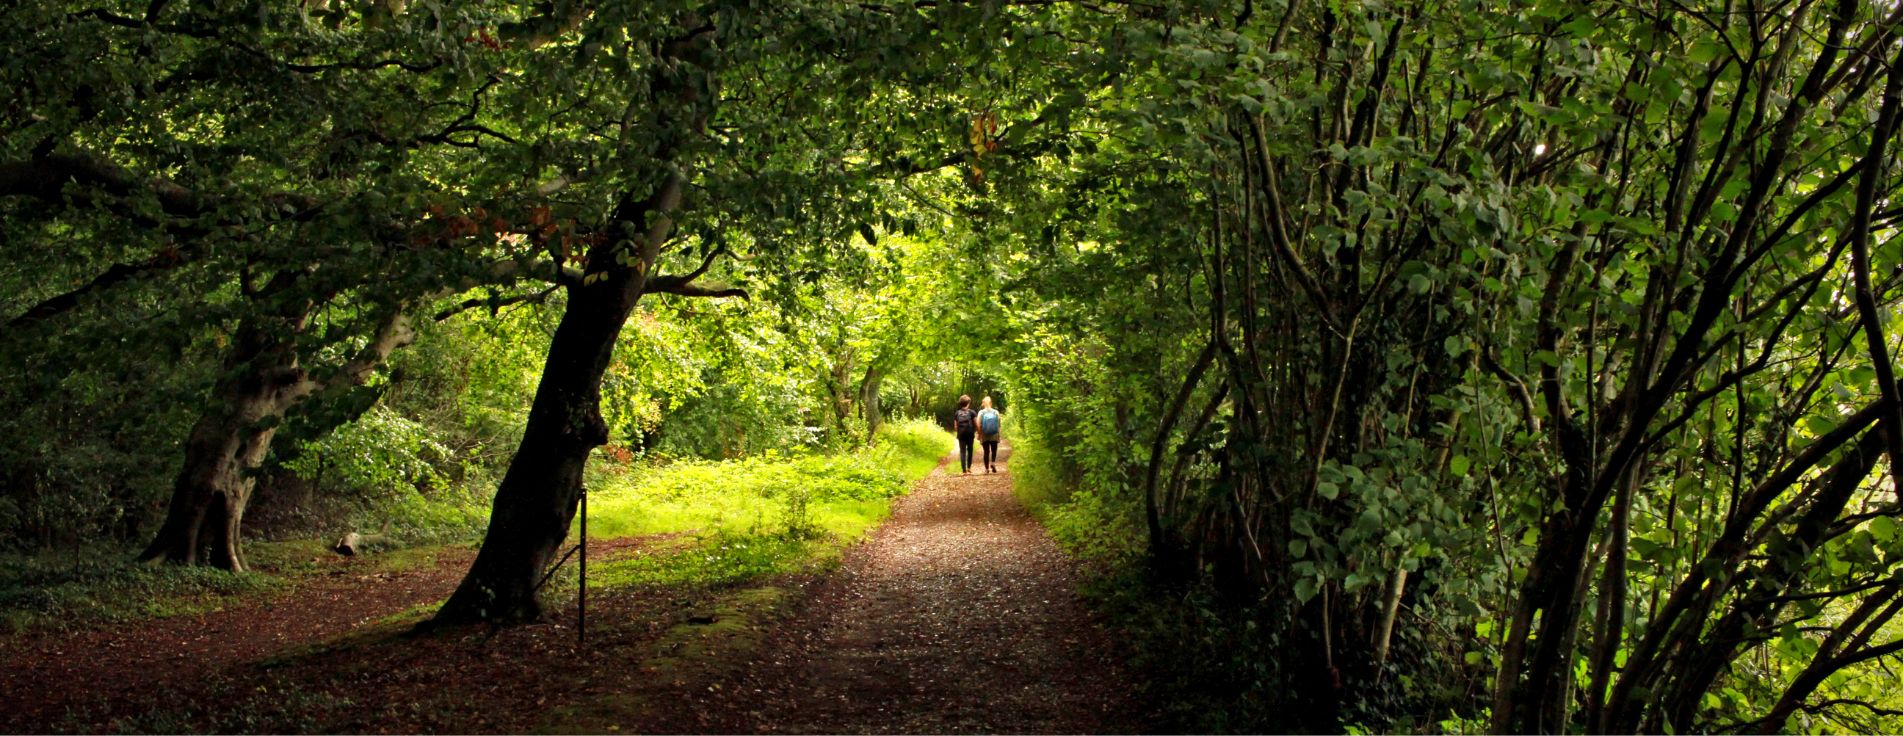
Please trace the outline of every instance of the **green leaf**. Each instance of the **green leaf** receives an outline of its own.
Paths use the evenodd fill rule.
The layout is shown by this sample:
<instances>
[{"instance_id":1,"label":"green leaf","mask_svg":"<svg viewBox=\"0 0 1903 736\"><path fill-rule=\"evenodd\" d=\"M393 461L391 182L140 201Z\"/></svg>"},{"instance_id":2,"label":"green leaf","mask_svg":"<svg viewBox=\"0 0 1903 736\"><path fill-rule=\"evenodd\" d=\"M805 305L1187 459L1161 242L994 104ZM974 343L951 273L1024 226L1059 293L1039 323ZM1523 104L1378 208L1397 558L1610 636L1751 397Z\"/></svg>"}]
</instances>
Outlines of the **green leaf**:
<instances>
[{"instance_id":1,"label":"green leaf","mask_svg":"<svg viewBox=\"0 0 1903 736\"><path fill-rule=\"evenodd\" d=\"M1701 65L1709 64L1720 55L1726 52L1725 46L1715 40L1702 39L1695 42L1689 52L1688 58L1695 63Z\"/></svg>"},{"instance_id":2,"label":"green leaf","mask_svg":"<svg viewBox=\"0 0 1903 736\"><path fill-rule=\"evenodd\" d=\"M1899 526L1896 520L1890 517L1885 516L1872 519L1868 524L1868 530L1873 538L1879 542L1890 542L1896 538Z\"/></svg>"}]
</instances>

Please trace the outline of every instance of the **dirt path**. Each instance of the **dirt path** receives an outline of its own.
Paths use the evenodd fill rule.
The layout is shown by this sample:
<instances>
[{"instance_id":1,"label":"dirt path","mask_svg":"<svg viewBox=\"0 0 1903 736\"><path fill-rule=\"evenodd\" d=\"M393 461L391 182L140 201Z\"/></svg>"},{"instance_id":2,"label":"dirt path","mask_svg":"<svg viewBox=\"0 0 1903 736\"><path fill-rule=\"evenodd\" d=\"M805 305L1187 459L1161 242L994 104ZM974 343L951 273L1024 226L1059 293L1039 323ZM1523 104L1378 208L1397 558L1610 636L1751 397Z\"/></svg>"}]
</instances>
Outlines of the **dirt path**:
<instances>
[{"instance_id":1,"label":"dirt path","mask_svg":"<svg viewBox=\"0 0 1903 736\"><path fill-rule=\"evenodd\" d=\"M94 702L112 702L146 694L160 684L189 683L238 664L256 661L298 645L329 639L366 623L445 596L459 579L455 571L473 556L468 550L448 550L440 563L401 573L370 572L371 566L361 559L337 558L320 561L328 569L269 600L210 612L73 632L51 631L0 639L0 714L0 732L38 731L73 707Z\"/></svg>"},{"instance_id":2,"label":"dirt path","mask_svg":"<svg viewBox=\"0 0 1903 736\"><path fill-rule=\"evenodd\" d=\"M1087 733L1139 731L1128 678L1108 638L1079 600L1072 565L1012 495L1009 473L958 475L955 461L922 481L915 492L896 503L892 517L868 542L850 551L841 569L819 585L807 606L772 634L745 678L707 701L702 723L709 732L923 733Z\"/></svg>"},{"instance_id":3,"label":"dirt path","mask_svg":"<svg viewBox=\"0 0 1903 736\"><path fill-rule=\"evenodd\" d=\"M892 518L830 574L789 576L726 588L630 587L590 598L590 637L585 652L575 649L571 609L557 611L545 625L459 631L412 639L365 624L447 596L468 564L470 550L453 548L402 572L383 572L362 560L316 559L324 568L282 594L209 613L77 631L0 637L0 733L61 731L206 732L833 732L1132 732L1145 730L1129 698L1131 684L1110 643L1078 598L1071 565L1011 494L1009 474L947 475L942 467L895 504ZM591 541L591 555L643 554L658 537ZM352 631L383 631L360 639L339 639Z\"/></svg>"},{"instance_id":4,"label":"dirt path","mask_svg":"<svg viewBox=\"0 0 1903 736\"><path fill-rule=\"evenodd\" d=\"M323 569L297 580L291 589L264 599L204 613L72 631L44 631L0 638L0 733L43 732L53 727L88 729L87 721L65 721L79 712L98 718L120 714L154 698L193 697L206 683L230 672L304 646L332 640L374 621L445 598L459 581L475 553L468 548L444 547L413 568L393 572L381 569L374 560L323 555L311 561ZM590 554L605 556L641 545L647 538L591 541Z\"/></svg>"}]
</instances>

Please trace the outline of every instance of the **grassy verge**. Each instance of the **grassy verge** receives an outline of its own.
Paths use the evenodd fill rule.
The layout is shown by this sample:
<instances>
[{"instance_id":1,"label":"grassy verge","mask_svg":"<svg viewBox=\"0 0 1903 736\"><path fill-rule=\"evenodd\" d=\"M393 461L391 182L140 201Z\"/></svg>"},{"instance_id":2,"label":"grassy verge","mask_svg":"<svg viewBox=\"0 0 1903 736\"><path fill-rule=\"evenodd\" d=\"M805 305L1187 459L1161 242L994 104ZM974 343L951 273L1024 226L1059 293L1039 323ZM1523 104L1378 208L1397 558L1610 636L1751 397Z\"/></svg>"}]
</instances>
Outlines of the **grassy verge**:
<instances>
[{"instance_id":1,"label":"grassy verge","mask_svg":"<svg viewBox=\"0 0 1903 736\"><path fill-rule=\"evenodd\" d=\"M17 634L40 629L73 630L135 621L204 613L287 592L297 581L319 573L334 554L326 541L311 539L274 542L247 542L246 555L252 570L235 574L216 569L135 563L131 550L91 550L78 554L0 557L0 633ZM393 550L364 559L364 573L392 573L432 565L443 549L442 545Z\"/></svg>"},{"instance_id":2,"label":"grassy verge","mask_svg":"<svg viewBox=\"0 0 1903 736\"><path fill-rule=\"evenodd\" d=\"M845 454L790 456L771 455L719 462L681 462L644 472L603 472L590 490L589 537L598 540L647 535L682 534L684 540L641 554L590 567L591 587L611 588L630 585L733 585L773 575L822 569L837 560L842 549L877 526L889 513L891 501L932 470L951 447L950 436L927 421L888 424L875 445ZM572 576L565 570L557 585L564 589L572 585Z\"/></svg>"},{"instance_id":3,"label":"grassy verge","mask_svg":"<svg viewBox=\"0 0 1903 736\"><path fill-rule=\"evenodd\" d=\"M1079 487L1077 481L1062 467L1060 458L1042 444L1042 438L1034 432L1022 432L1012 438L1011 470L1014 494L1046 527L1054 539L1070 554L1099 572L1136 566L1143 552L1143 542L1147 534L1136 516L1124 512L1110 499L1093 489Z\"/></svg>"},{"instance_id":4,"label":"grassy verge","mask_svg":"<svg viewBox=\"0 0 1903 736\"><path fill-rule=\"evenodd\" d=\"M0 563L0 632L15 633L44 628L66 628L197 613L228 606L246 597L281 589L283 581L276 576L256 573L233 574L211 569L144 566L96 552L77 561L55 557L8 557Z\"/></svg>"},{"instance_id":5,"label":"grassy verge","mask_svg":"<svg viewBox=\"0 0 1903 736\"><path fill-rule=\"evenodd\" d=\"M659 467L604 466L591 477L590 537L598 540L647 535L682 534L682 541L591 568L591 585L730 585L766 576L819 568L837 559L841 549L882 522L892 499L933 469L950 447L948 435L926 421L888 424L875 445L844 454L758 457L724 462L681 462ZM327 540L305 539L274 542L246 542L246 554L253 571L237 574L208 569L135 564L128 550L92 550L77 554L0 557L0 633L14 634L44 628L72 629L207 612L287 591L299 580L320 572L332 555ZM435 544L382 551L363 559L372 572L398 572L434 564L447 545Z\"/></svg>"}]
</instances>

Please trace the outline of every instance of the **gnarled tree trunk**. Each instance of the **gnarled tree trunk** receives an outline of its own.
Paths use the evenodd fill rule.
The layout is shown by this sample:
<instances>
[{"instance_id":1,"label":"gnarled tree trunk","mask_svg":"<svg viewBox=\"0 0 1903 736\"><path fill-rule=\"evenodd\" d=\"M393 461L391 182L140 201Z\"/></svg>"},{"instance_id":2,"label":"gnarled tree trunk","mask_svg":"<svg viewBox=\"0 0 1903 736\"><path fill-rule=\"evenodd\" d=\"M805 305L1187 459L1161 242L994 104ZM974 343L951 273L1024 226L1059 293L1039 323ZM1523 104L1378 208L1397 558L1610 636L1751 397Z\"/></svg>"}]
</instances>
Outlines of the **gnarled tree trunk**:
<instances>
[{"instance_id":1,"label":"gnarled tree trunk","mask_svg":"<svg viewBox=\"0 0 1903 736\"><path fill-rule=\"evenodd\" d=\"M183 466L175 481L165 520L138 560L212 566L233 571L244 570L240 532L245 509L255 485L255 473L269 452L280 422L298 403L327 386L361 382L396 349L414 337L399 309L385 314L368 346L326 382L313 381L299 363L294 334L305 325L308 300L285 316L249 319L238 329L224 374L213 389L211 405L201 414L187 439ZM274 287L285 288L298 277L294 273L273 279Z\"/></svg>"},{"instance_id":2,"label":"gnarled tree trunk","mask_svg":"<svg viewBox=\"0 0 1903 736\"><path fill-rule=\"evenodd\" d=\"M240 375L221 380L215 405L204 412L194 426L186 443L184 464L175 482L164 525L138 559L186 564L203 564L233 571L244 570L240 544L240 524L255 481L251 472L261 465L276 431L276 425L261 420L282 415L282 407L274 389L251 369Z\"/></svg>"}]
</instances>

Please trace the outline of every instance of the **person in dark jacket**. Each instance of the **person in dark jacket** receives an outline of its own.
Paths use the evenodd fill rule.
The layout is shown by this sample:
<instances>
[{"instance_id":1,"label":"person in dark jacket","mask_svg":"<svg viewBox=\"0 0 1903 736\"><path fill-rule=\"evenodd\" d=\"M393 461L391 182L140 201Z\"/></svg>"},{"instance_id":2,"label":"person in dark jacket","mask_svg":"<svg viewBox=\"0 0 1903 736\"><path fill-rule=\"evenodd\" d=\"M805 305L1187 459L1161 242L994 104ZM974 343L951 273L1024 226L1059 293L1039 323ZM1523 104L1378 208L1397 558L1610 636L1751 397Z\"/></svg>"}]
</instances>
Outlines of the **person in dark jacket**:
<instances>
[{"instance_id":1,"label":"person in dark jacket","mask_svg":"<svg viewBox=\"0 0 1903 736\"><path fill-rule=\"evenodd\" d=\"M978 413L970 408L971 398L967 395L960 395L958 402L958 408L953 414L953 427L959 444L961 467L961 474L969 474L973 459L973 444L977 427Z\"/></svg>"}]
</instances>

